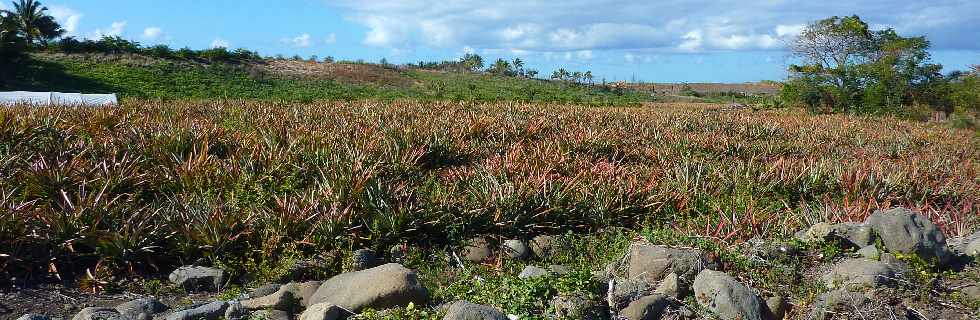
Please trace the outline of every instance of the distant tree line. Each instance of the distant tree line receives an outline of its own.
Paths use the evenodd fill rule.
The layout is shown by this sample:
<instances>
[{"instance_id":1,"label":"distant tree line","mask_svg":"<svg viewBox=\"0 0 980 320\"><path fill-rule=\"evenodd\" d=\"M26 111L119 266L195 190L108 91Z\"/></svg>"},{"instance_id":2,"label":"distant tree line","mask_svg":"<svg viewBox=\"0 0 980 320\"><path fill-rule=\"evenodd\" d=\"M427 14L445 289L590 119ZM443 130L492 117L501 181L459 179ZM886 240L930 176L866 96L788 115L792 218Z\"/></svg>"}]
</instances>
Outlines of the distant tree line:
<instances>
[{"instance_id":1,"label":"distant tree line","mask_svg":"<svg viewBox=\"0 0 980 320\"><path fill-rule=\"evenodd\" d=\"M791 53L803 63L789 66L790 76L783 89L781 96L785 102L805 107L816 112L878 113L889 112L902 112L905 108L915 105L928 106L948 113L959 107L976 110L978 104L977 67L967 72L956 72L945 75L941 74L942 66L931 62L929 50L930 42L924 37L904 37L897 34L893 29L873 30L857 16L841 17L837 16L815 22L805 27L802 32L789 46Z\"/></svg>"}]
</instances>

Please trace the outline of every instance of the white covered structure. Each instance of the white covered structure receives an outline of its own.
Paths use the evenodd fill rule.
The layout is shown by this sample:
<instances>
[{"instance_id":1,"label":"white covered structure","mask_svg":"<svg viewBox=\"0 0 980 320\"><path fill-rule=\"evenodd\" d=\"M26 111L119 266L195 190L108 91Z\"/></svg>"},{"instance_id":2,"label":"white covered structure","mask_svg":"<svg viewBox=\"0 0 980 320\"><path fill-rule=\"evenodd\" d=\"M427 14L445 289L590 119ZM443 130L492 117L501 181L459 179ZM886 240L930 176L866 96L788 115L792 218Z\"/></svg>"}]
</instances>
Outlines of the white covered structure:
<instances>
[{"instance_id":1,"label":"white covered structure","mask_svg":"<svg viewBox=\"0 0 980 320\"><path fill-rule=\"evenodd\" d=\"M0 92L0 105L28 104L39 105L54 105L77 106L111 106L118 105L118 101L115 94L91 94L71 93L14 91L12 92Z\"/></svg>"}]
</instances>

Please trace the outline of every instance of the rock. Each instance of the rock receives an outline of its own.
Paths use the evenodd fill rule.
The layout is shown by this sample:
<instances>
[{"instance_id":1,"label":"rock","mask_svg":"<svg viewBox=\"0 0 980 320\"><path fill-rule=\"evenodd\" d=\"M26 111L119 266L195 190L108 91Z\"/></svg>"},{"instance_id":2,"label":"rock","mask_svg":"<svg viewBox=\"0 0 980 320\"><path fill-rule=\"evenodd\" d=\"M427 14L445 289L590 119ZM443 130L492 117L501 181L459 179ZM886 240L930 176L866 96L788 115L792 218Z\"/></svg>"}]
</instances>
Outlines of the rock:
<instances>
[{"instance_id":1,"label":"rock","mask_svg":"<svg viewBox=\"0 0 980 320\"><path fill-rule=\"evenodd\" d=\"M419 281L415 272L399 264L391 263L365 270L340 274L324 282L316 291L310 299L312 304L328 302L355 313L367 307L382 309L403 306L412 303L419 305L424 305L429 301L428 292Z\"/></svg>"},{"instance_id":2,"label":"rock","mask_svg":"<svg viewBox=\"0 0 980 320\"><path fill-rule=\"evenodd\" d=\"M219 269L196 266L183 266L172 272L169 276L169 280L176 285L190 291L217 291L224 285L224 271Z\"/></svg>"},{"instance_id":3,"label":"rock","mask_svg":"<svg viewBox=\"0 0 980 320\"><path fill-rule=\"evenodd\" d=\"M554 274L559 276L566 275L570 273L570 270L566 267L562 265L551 265L550 267L549 265L549 270Z\"/></svg>"},{"instance_id":4,"label":"rock","mask_svg":"<svg viewBox=\"0 0 980 320\"><path fill-rule=\"evenodd\" d=\"M115 307L116 311L120 313L125 319L134 320L148 320L153 318L153 315L166 311L168 307L155 298L145 298L133 300L119 305Z\"/></svg>"},{"instance_id":5,"label":"rock","mask_svg":"<svg viewBox=\"0 0 980 320\"><path fill-rule=\"evenodd\" d=\"M781 296L774 296L766 299L765 301L767 308L768 312L766 316L767 319L778 320L784 319L786 314L789 310L790 304Z\"/></svg>"},{"instance_id":6,"label":"rock","mask_svg":"<svg viewBox=\"0 0 980 320\"><path fill-rule=\"evenodd\" d=\"M618 313L620 317L630 320L660 320L669 304L669 298L663 295L656 294L654 295L646 296L632 302L625 308Z\"/></svg>"},{"instance_id":7,"label":"rock","mask_svg":"<svg viewBox=\"0 0 980 320\"><path fill-rule=\"evenodd\" d=\"M967 237L962 241L962 245L958 247L958 251L966 255L976 257L980 257L980 231L972 235Z\"/></svg>"},{"instance_id":8,"label":"rock","mask_svg":"<svg viewBox=\"0 0 980 320\"><path fill-rule=\"evenodd\" d=\"M634 243L630 246L628 254L628 276L633 279L642 278L650 282L658 282L670 273L676 273L681 279L690 280L703 269L711 269L716 267L705 259L701 251L693 248L675 248L663 246Z\"/></svg>"},{"instance_id":9,"label":"rock","mask_svg":"<svg viewBox=\"0 0 980 320\"><path fill-rule=\"evenodd\" d=\"M807 243L818 242L836 242L849 247L863 247L872 244L874 240L872 229L864 224L850 222L834 224L822 222L814 225L808 229L797 234L797 238Z\"/></svg>"},{"instance_id":10,"label":"rock","mask_svg":"<svg viewBox=\"0 0 980 320\"><path fill-rule=\"evenodd\" d=\"M558 319L571 319L594 320L604 319L607 314L602 303L601 303L587 293L583 292L577 292L569 294L559 295L552 300L552 305L557 315Z\"/></svg>"},{"instance_id":11,"label":"rock","mask_svg":"<svg viewBox=\"0 0 980 320\"><path fill-rule=\"evenodd\" d=\"M565 242L558 237L547 235L540 235L531 239L529 246L534 255L540 259L544 259L549 257L556 253L556 252L565 248Z\"/></svg>"},{"instance_id":12,"label":"rock","mask_svg":"<svg viewBox=\"0 0 980 320\"><path fill-rule=\"evenodd\" d=\"M895 208L888 210L879 210L875 212L867 219L866 223L871 226L877 235L881 238L884 245L887 250L894 253L915 254L926 261L941 264L946 264L951 260L952 256L946 245L945 235L927 218L906 208Z\"/></svg>"},{"instance_id":13,"label":"rock","mask_svg":"<svg viewBox=\"0 0 980 320\"><path fill-rule=\"evenodd\" d=\"M531 251L528 247L523 241L519 240L512 240L514 239L504 241L501 250L509 257L513 259L523 260L530 257Z\"/></svg>"},{"instance_id":14,"label":"rock","mask_svg":"<svg viewBox=\"0 0 980 320\"><path fill-rule=\"evenodd\" d=\"M253 312L249 319L252 320L291 320L290 314L284 311L278 310L273 310L270 309L266 310L260 310Z\"/></svg>"},{"instance_id":15,"label":"rock","mask_svg":"<svg viewBox=\"0 0 980 320\"><path fill-rule=\"evenodd\" d=\"M612 287L607 297L609 306L614 310L620 310L624 308L634 301L642 297L647 296L654 292L654 287L648 282L642 279L616 279L611 283Z\"/></svg>"},{"instance_id":16,"label":"rock","mask_svg":"<svg viewBox=\"0 0 980 320\"><path fill-rule=\"evenodd\" d=\"M325 262L320 257L315 259L303 260L297 260L292 263L287 274L278 280L281 282L301 281L318 278L325 272L326 268Z\"/></svg>"},{"instance_id":17,"label":"rock","mask_svg":"<svg viewBox=\"0 0 980 320\"><path fill-rule=\"evenodd\" d=\"M838 312L844 310L851 311L870 301L864 294L846 291L848 290L839 289L822 294L818 297L810 314L810 319L816 319L820 320L827 319L837 319L842 316Z\"/></svg>"},{"instance_id":18,"label":"rock","mask_svg":"<svg viewBox=\"0 0 980 320\"><path fill-rule=\"evenodd\" d=\"M656 288L655 293L659 294L676 299L681 300L686 294L686 293L680 282L679 277L674 273L670 273L664 278Z\"/></svg>"},{"instance_id":19,"label":"rock","mask_svg":"<svg viewBox=\"0 0 980 320\"><path fill-rule=\"evenodd\" d=\"M874 260L879 260L881 252L877 247L873 245L869 245L862 248L855 253L860 256L864 258Z\"/></svg>"},{"instance_id":20,"label":"rock","mask_svg":"<svg viewBox=\"0 0 980 320\"><path fill-rule=\"evenodd\" d=\"M225 311L224 315L224 319L229 320L239 320L248 318L249 314L249 310L243 307L239 301L230 301Z\"/></svg>"},{"instance_id":21,"label":"rock","mask_svg":"<svg viewBox=\"0 0 980 320\"><path fill-rule=\"evenodd\" d=\"M551 272L546 269L535 266L529 266L526 266L518 276L518 278L523 279L530 279L540 277L544 277L551 276Z\"/></svg>"},{"instance_id":22,"label":"rock","mask_svg":"<svg viewBox=\"0 0 980 320\"><path fill-rule=\"evenodd\" d=\"M492 256L493 252L491 243L486 237L477 237L469 241L462 251L463 259L472 262L481 262Z\"/></svg>"},{"instance_id":23,"label":"rock","mask_svg":"<svg viewBox=\"0 0 980 320\"><path fill-rule=\"evenodd\" d=\"M51 320L50 317L49 317L45 315L29 313L30 314L25 314L15 320Z\"/></svg>"},{"instance_id":24,"label":"rock","mask_svg":"<svg viewBox=\"0 0 980 320\"><path fill-rule=\"evenodd\" d=\"M886 263L862 258L845 260L834 266L831 271L823 276L823 280L827 287L832 289L846 287L871 287L875 288L885 286L892 286L895 282L896 274L895 269L891 265Z\"/></svg>"},{"instance_id":25,"label":"rock","mask_svg":"<svg viewBox=\"0 0 980 320\"><path fill-rule=\"evenodd\" d=\"M71 319L73 320L124 320L123 316L116 310L111 308L92 307L88 307L83 309Z\"/></svg>"},{"instance_id":26,"label":"rock","mask_svg":"<svg viewBox=\"0 0 980 320\"><path fill-rule=\"evenodd\" d=\"M225 312L227 309L229 304L225 301L217 301L209 303L191 308L173 312L165 317L166 320L218 320L225 316Z\"/></svg>"},{"instance_id":27,"label":"rock","mask_svg":"<svg viewBox=\"0 0 980 320\"><path fill-rule=\"evenodd\" d=\"M289 290L294 292L294 297L298 297L300 300L300 306L307 307L313 304L311 299L314 294L323 283L320 281L309 281L296 284L295 283L295 287L290 287Z\"/></svg>"},{"instance_id":28,"label":"rock","mask_svg":"<svg viewBox=\"0 0 980 320\"><path fill-rule=\"evenodd\" d=\"M281 310L289 312L296 312L300 307L302 298L298 294L298 287L296 283L292 283L281 286L275 293L264 296L241 301L241 305L248 310L253 310L272 309Z\"/></svg>"},{"instance_id":29,"label":"rock","mask_svg":"<svg viewBox=\"0 0 980 320\"><path fill-rule=\"evenodd\" d=\"M375 267L379 265L379 260L376 254L373 250L367 249L360 249L352 252L351 263L351 269L354 271L358 271L367 269Z\"/></svg>"},{"instance_id":30,"label":"rock","mask_svg":"<svg viewBox=\"0 0 980 320\"><path fill-rule=\"evenodd\" d=\"M269 283L261 286L255 289L246 295L246 299L262 297L272 294L278 291L282 284L273 283Z\"/></svg>"},{"instance_id":31,"label":"rock","mask_svg":"<svg viewBox=\"0 0 980 320\"><path fill-rule=\"evenodd\" d=\"M975 284L973 285L969 285L960 289L959 290L960 294L967 300L975 303L980 301L980 285Z\"/></svg>"},{"instance_id":32,"label":"rock","mask_svg":"<svg viewBox=\"0 0 980 320\"><path fill-rule=\"evenodd\" d=\"M493 307L476 304L465 301L456 301L449 306L446 314L443 319L446 320L508 320L507 316Z\"/></svg>"},{"instance_id":33,"label":"rock","mask_svg":"<svg viewBox=\"0 0 980 320\"><path fill-rule=\"evenodd\" d=\"M346 312L337 306L329 303L318 303L309 307L300 315L299 320L336 320L340 319L344 316L346 316Z\"/></svg>"},{"instance_id":34,"label":"rock","mask_svg":"<svg viewBox=\"0 0 980 320\"><path fill-rule=\"evenodd\" d=\"M800 255L800 251L798 246L792 243L786 242L779 242L777 243L767 244L763 250L764 255L769 258L784 257L792 257Z\"/></svg>"},{"instance_id":35,"label":"rock","mask_svg":"<svg viewBox=\"0 0 980 320\"><path fill-rule=\"evenodd\" d=\"M703 270L696 276L693 286L696 299L702 305L716 314L722 319L759 320L763 319L763 308L759 298L752 290L723 272L708 270Z\"/></svg>"}]
</instances>

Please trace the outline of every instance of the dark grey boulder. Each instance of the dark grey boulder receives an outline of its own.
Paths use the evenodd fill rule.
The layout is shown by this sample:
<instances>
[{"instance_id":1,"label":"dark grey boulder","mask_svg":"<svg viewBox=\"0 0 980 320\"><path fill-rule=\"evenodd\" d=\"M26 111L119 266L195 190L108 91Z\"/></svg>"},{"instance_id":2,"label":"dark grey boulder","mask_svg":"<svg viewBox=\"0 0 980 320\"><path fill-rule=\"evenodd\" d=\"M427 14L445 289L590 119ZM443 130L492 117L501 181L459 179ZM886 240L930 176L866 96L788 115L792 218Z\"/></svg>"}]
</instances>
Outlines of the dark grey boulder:
<instances>
[{"instance_id":1,"label":"dark grey boulder","mask_svg":"<svg viewBox=\"0 0 980 320\"><path fill-rule=\"evenodd\" d=\"M472 262L481 262L492 256L493 252L491 241L485 237L477 237L469 240L462 250L463 259Z\"/></svg>"},{"instance_id":2,"label":"dark grey boulder","mask_svg":"<svg viewBox=\"0 0 980 320\"><path fill-rule=\"evenodd\" d=\"M247 319L249 316L249 310L243 307L239 301L229 301L224 314L224 320L238 320Z\"/></svg>"},{"instance_id":3,"label":"dark grey boulder","mask_svg":"<svg viewBox=\"0 0 980 320\"><path fill-rule=\"evenodd\" d=\"M523 279L531 279L541 277L545 277L552 276L552 273L548 270L540 267L534 266L529 265L524 268L518 276L518 278Z\"/></svg>"},{"instance_id":4,"label":"dark grey boulder","mask_svg":"<svg viewBox=\"0 0 980 320\"><path fill-rule=\"evenodd\" d=\"M25 314L15 320L51 320L51 318L45 315L30 313L29 314Z\"/></svg>"},{"instance_id":5,"label":"dark grey boulder","mask_svg":"<svg viewBox=\"0 0 980 320\"><path fill-rule=\"evenodd\" d=\"M225 279L225 275L224 271L220 269L197 266L183 266L173 271L169 276L169 280L176 285L183 288L188 291L217 291L223 286Z\"/></svg>"},{"instance_id":6,"label":"dark grey boulder","mask_svg":"<svg viewBox=\"0 0 980 320\"><path fill-rule=\"evenodd\" d=\"M512 239L510 240L506 240L501 247L502 252L508 257L512 259L524 260L531 256L531 249L521 240Z\"/></svg>"},{"instance_id":7,"label":"dark grey boulder","mask_svg":"<svg viewBox=\"0 0 980 320\"><path fill-rule=\"evenodd\" d=\"M126 320L117 310L110 308L92 307L88 307L83 309L72 318L72 320Z\"/></svg>"},{"instance_id":8,"label":"dark grey boulder","mask_svg":"<svg viewBox=\"0 0 980 320\"><path fill-rule=\"evenodd\" d=\"M654 295L646 296L638 299L632 302L625 308L619 312L619 316L628 320L657 320L661 319L669 305L669 298L663 295L656 294Z\"/></svg>"},{"instance_id":9,"label":"dark grey boulder","mask_svg":"<svg viewBox=\"0 0 980 320\"><path fill-rule=\"evenodd\" d=\"M827 273L823 276L823 280L826 286L830 288L860 288L867 287L874 288L894 285L898 276L895 267L887 263L868 259L858 258L845 260L837 264Z\"/></svg>"},{"instance_id":10,"label":"dark grey boulder","mask_svg":"<svg viewBox=\"0 0 980 320\"><path fill-rule=\"evenodd\" d=\"M626 307L632 302L642 297L650 295L655 291L654 286L650 283L642 279L614 279L610 282L611 287L608 291L607 302L614 311L620 310Z\"/></svg>"},{"instance_id":11,"label":"dark grey boulder","mask_svg":"<svg viewBox=\"0 0 980 320\"><path fill-rule=\"evenodd\" d=\"M825 320L832 319L843 319L847 318L847 314L841 313L841 311L853 311L871 300L862 293L852 292L842 289L837 289L820 295L815 302L809 315L809 319Z\"/></svg>"},{"instance_id":12,"label":"dark grey boulder","mask_svg":"<svg viewBox=\"0 0 980 320\"><path fill-rule=\"evenodd\" d=\"M559 319L569 319L596 320L605 319L608 315L605 305L596 297L586 292L576 292L572 293L559 295L552 299L552 306L556 314Z\"/></svg>"},{"instance_id":13,"label":"dark grey boulder","mask_svg":"<svg viewBox=\"0 0 980 320\"><path fill-rule=\"evenodd\" d=\"M167 315L164 319L168 320L216 320L221 319L225 316L225 312L230 304L225 301L216 301L182 310L176 311Z\"/></svg>"},{"instance_id":14,"label":"dark grey boulder","mask_svg":"<svg viewBox=\"0 0 980 320\"><path fill-rule=\"evenodd\" d=\"M693 287L696 299L700 304L718 315L721 319L730 320L734 319L745 320L762 320L764 312L761 300L752 290L724 272L709 270L703 270L696 276Z\"/></svg>"},{"instance_id":15,"label":"dark grey boulder","mask_svg":"<svg viewBox=\"0 0 980 320\"><path fill-rule=\"evenodd\" d=\"M381 263L377 255L373 250L369 249L360 249L352 252L351 263L351 270L356 271L364 270L378 266Z\"/></svg>"},{"instance_id":16,"label":"dark grey boulder","mask_svg":"<svg viewBox=\"0 0 980 320\"><path fill-rule=\"evenodd\" d=\"M253 290L247 294L246 299L262 297L272 294L279 290L282 284L274 283L268 283L270 284L265 284Z\"/></svg>"},{"instance_id":17,"label":"dark grey boulder","mask_svg":"<svg viewBox=\"0 0 980 320\"><path fill-rule=\"evenodd\" d=\"M143 298L130 301L116 306L115 309L125 318L131 320L145 320L152 319L154 315L166 311L168 307L155 298L149 297L151 298Z\"/></svg>"},{"instance_id":18,"label":"dark grey boulder","mask_svg":"<svg viewBox=\"0 0 980 320\"><path fill-rule=\"evenodd\" d=\"M638 243L634 243L630 246L628 254L628 277L632 279L642 278L650 282L658 282L671 273L675 273L682 279L689 281L702 270L715 268L714 264L708 261L700 250L692 248L679 248Z\"/></svg>"},{"instance_id":19,"label":"dark grey boulder","mask_svg":"<svg viewBox=\"0 0 980 320\"><path fill-rule=\"evenodd\" d=\"M784 319L786 314L789 310L790 306L786 299L781 296L774 296L766 299L765 303L767 307L767 312L765 316L766 319L779 320Z\"/></svg>"},{"instance_id":20,"label":"dark grey boulder","mask_svg":"<svg viewBox=\"0 0 980 320\"><path fill-rule=\"evenodd\" d=\"M443 319L446 320L506 320L509 318L500 311L495 308L488 306L476 304L465 301L456 301L449 306L446 314Z\"/></svg>"},{"instance_id":21,"label":"dark grey boulder","mask_svg":"<svg viewBox=\"0 0 980 320\"><path fill-rule=\"evenodd\" d=\"M338 306L328 303L318 303L320 304L315 304L309 307L300 315L299 320L337 320L347 316L348 314Z\"/></svg>"},{"instance_id":22,"label":"dark grey boulder","mask_svg":"<svg viewBox=\"0 0 980 320\"><path fill-rule=\"evenodd\" d=\"M867 219L866 224L871 226L889 252L907 254L914 254L927 261L942 265L948 263L953 256L947 247L945 236L942 231L924 216L905 208L895 208L888 210L879 210L875 212Z\"/></svg>"},{"instance_id":23,"label":"dark grey boulder","mask_svg":"<svg viewBox=\"0 0 980 320\"><path fill-rule=\"evenodd\" d=\"M358 312L363 309L369 307L376 309L381 309L405 306L411 303L418 305L424 305L429 302L428 291L422 285L415 272L399 264L390 263L380 266L365 270L340 274L324 282L316 291L311 298L310 304L331 303L351 312Z\"/></svg>"},{"instance_id":24,"label":"dark grey boulder","mask_svg":"<svg viewBox=\"0 0 980 320\"><path fill-rule=\"evenodd\" d=\"M655 293L659 294L676 299L680 300L687 295L687 289L678 276L674 273L670 273L659 283L655 291Z\"/></svg>"}]
</instances>

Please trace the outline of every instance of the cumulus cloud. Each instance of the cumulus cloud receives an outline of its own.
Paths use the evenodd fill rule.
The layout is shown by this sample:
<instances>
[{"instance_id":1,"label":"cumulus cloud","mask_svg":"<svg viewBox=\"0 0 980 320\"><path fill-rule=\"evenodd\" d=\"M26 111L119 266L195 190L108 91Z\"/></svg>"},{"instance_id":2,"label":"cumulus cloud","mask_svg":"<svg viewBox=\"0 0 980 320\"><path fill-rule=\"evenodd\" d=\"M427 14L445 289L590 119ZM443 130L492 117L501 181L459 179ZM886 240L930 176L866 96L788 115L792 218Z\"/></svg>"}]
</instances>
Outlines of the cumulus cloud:
<instances>
[{"instance_id":1,"label":"cumulus cloud","mask_svg":"<svg viewBox=\"0 0 980 320\"><path fill-rule=\"evenodd\" d=\"M312 44L311 37L307 32L298 36L290 38L282 38L281 41L283 43L295 47L308 47Z\"/></svg>"},{"instance_id":2,"label":"cumulus cloud","mask_svg":"<svg viewBox=\"0 0 980 320\"><path fill-rule=\"evenodd\" d=\"M212 48L229 48L231 47L231 43L229 41L219 38L215 38L212 42L210 46Z\"/></svg>"},{"instance_id":3,"label":"cumulus cloud","mask_svg":"<svg viewBox=\"0 0 980 320\"><path fill-rule=\"evenodd\" d=\"M118 21L112 23L109 27L105 29L99 28L95 30L89 34L88 38L93 39L99 39L107 36L112 37L121 36L123 33L127 24L127 21Z\"/></svg>"},{"instance_id":4,"label":"cumulus cloud","mask_svg":"<svg viewBox=\"0 0 980 320\"><path fill-rule=\"evenodd\" d=\"M148 27L146 28L145 28L142 34L142 38L148 40L155 40L159 38L163 33L163 32L162 28L158 27Z\"/></svg>"},{"instance_id":5,"label":"cumulus cloud","mask_svg":"<svg viewBox=\"0 0 980 320\"><path fill-rule=\"evenodd\" d=\"M68 7L53 5L55 6L49 6L49 12L62 27L68 36L73 36L77 35L79 24L83 16L82 14Z\"/></svg>"},{"instance_id":6,"label":"cumulus cloud","mask_svg":"<svg viewBox=\"0 0 980 320\"><path fill-rule=\"evenodd\" d=\"M924 34L934 40L935 46L945 48L978 48L980 43L968 40L980 31L980 25L972 22L980 13L980 2L969 0L938 0L933 2L877 0L863 1L859 3L835 3L823 1L727 0L673 0L627 3L615 0L570 0L558 2L546 1L498 0L489 5L482 1L468 0L434 2L418 0L342 0L332 3L349 11L349 19L368 28L363 42L368 45L391 48L409 48L420 46L457 48L467 46L482 49L513 50L545 52L576 52L584 50L652 50L666 52L699 52L745 50L779 50L788 38L795 36L806 23L833 15L858 14L867 21L896 27L900 33Z\"/></svg>"}]
</instances>

